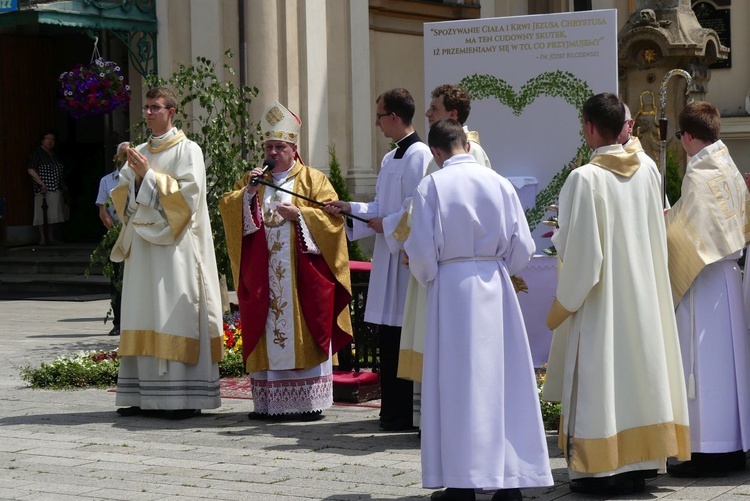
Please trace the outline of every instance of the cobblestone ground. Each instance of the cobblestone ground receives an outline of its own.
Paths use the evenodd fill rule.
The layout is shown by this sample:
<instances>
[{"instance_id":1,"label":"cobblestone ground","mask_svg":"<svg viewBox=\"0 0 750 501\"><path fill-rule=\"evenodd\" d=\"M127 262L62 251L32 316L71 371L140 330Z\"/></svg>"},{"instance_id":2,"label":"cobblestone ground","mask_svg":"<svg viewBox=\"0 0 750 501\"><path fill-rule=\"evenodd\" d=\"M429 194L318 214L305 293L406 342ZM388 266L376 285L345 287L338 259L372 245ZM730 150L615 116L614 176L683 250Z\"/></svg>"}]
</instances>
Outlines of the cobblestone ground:
<instances>
[{"instance_id":1,"label":"cobblestone ground","mask_svg":"<svg viewBox=\"0 0 750 501\"><path fill-rule=\"evenodd\" d=\"M404 500L429 498L430 491L422 489L418 435L383 433L377 429L377 408L337 405L325 413L325 419L317 422L268 424L248 421L247 413L252 410L252 400L224 399L222 407L186 421L169 421L151 417L119 417L115 412L114 393L97 389L70 391L33 390L24 386L18 369L81 350L114 349L118 340L106 336L111 326L102 322L109 305L106 301L78 302L7 301L0 305L0 499L27 500L258 500ZM750 499L750 472L719 479L695 481L659 476L638 499L670 498L687 500ZM560 498L571 500L588 498L569 493L564 462L552 436L549 440L555 487L523 491L527 499L550 500ZM480 494L477 499L490 500L490 494Z\"/></svg>"}]
</instances>

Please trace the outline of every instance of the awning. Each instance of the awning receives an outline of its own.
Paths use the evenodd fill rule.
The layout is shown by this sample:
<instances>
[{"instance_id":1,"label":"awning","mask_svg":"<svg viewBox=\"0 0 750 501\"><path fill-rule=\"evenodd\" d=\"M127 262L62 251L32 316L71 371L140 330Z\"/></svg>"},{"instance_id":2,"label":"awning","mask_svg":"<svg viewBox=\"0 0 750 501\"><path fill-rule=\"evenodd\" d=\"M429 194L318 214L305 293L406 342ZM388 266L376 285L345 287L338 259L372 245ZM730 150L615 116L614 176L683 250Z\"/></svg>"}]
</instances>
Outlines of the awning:
<instances>
[{"instance_id":1,"label":"awning","mask_svg":"<svg viewBox=\"0 0 750 501\"><path fill-rule=\"evenodd\" d=\"M143 76L157 72L155 46L158 25L156 17L155 0L18 0L18 10L7 12L0 12L0 27L36 24L83 30L93 39L100 30L109 30L127 46L134 69Z\"/></svg>"},{"instance_id":2,"label":"awning","mask_svg":"<svg viewBox=\"0 0 750 501\"><path fill-rule=\"evenodd\" d=\"M97 0L68 0L48 2L26 2L22 0L19 5L18 10L4 13L0 13L0 26L13 26L36 23L50 25L97 30L106 30L153 33L157 33L157 24L154 0L148 1L117 0L113 1Z\"/></svg>"}]
</instances>

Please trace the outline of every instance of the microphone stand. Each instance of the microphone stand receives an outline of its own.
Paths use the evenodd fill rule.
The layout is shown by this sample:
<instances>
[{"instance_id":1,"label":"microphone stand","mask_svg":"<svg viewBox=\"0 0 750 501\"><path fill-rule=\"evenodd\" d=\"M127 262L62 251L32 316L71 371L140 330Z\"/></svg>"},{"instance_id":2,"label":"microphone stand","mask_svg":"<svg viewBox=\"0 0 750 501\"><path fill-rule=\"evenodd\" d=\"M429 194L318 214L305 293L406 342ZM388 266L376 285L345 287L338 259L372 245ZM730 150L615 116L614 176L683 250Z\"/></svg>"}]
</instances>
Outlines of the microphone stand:
<instances>
[{"instance_id":1,"label":"microphone stand","mask_svg":"<svg viewBox=\"0 0 750 501\"><path fill-rule=\"evenodd\" d=\"M275 189L292 195L296 197L307 201L320 206L326 206L326 204L310 198L299 194L290 190L285 189L272 183L268 182L264 180L259 177L255 177L251 179L251 184L255 185L260 184L271 187ZM341 215L350 218L366 223L368 223L368 220L363 218L341 210Z\"/></svg>"}]
</instances>

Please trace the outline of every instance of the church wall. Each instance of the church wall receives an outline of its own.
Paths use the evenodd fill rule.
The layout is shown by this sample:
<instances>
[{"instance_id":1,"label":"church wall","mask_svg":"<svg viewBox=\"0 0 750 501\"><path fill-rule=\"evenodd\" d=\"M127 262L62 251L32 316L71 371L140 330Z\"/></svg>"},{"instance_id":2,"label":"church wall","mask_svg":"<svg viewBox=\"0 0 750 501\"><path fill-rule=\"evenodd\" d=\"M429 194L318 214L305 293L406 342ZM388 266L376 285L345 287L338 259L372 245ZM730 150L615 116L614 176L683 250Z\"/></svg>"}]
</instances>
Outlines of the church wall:
<instances>
[{"instance_id":1,"label":"church wall","mask_svg":"<svg viewBox=\"0 0 750 501\"><path fill-rule=\"evenodd\" d=\"M328 145L333 143L344 173L360 198L371 196L380 159L390 148L390 142L374 124L376 96L389 88L401 86L410 90L416 99L415 128L422 137L426 136L423 116L428 98L424 95L422 24L426 21L444 20L427 11L421 16L404 2L389 0L371 0L367 2L348 0L276 0L245 2L245 15L247 54L247 83L260 89L261 93L250 108L255 120L269 102L277 99L299 114L304 123L300 149L305 160L323 170L328 168ZM199 54L218 62L225 48L233 48L236 57L228 62L239 70L239 34L237 0L213 2L166 0L156 4L160 12L159 63L162 74L177 67L180 62L191 64ZM743 29L750 19L750 3L735 1L732 5L733 69L713 70L707 98L717 104L724 115L743 115L731 124L726 140L734 152L745 157L750 153L750 123L744 109L750 82L750 60L745 53L750 45L750 31ZM483 0L481 4L481 17L509 16L573 10L573 0L527 1ZM598 9L617 8L619 29L624 24L635 6L635 0L592 0L592 7ZM131 111L140 109L139 99L134 99ZM225 77L238 83L240 77Z\"/></svg>"}]
</instances>

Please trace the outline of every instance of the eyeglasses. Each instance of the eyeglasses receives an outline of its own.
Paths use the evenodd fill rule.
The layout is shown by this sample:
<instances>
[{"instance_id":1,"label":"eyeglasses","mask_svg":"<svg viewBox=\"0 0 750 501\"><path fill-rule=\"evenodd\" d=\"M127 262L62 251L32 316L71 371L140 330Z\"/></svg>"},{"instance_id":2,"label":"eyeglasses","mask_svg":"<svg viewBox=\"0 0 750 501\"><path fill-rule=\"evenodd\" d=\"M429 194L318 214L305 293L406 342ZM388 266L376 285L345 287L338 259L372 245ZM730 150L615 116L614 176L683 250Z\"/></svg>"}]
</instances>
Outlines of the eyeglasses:
<instances>
[{"instance_id":1,"label":"eyeglasses","mask_svg":"<svg viewBox=\"0 0 750 501\"><path fill-rule=\"evenodd\" d=\"M388 113L380 114L376 113L377 120L379 120L383 118L384 117L391 115L394 112L390 112Z\"/></svg>"},{"instance_id":2,"label":"eyeglasses","mask_svg":"<svg viewBox=\"0 0 750 501\"><path fill-rule=\"evenodd\" d=\"M681 130L676 132L675 133L675 137L679 140L681 140L681 137L687 132L683 130Z\"/></svg>"},{"instance_id":3,"label":"eyeglasses","mask_svg":"<svg viewBox=\"0 0 750 501\"><path fill-rule=\"evenodd\" d=\"M145 114L146 113L154 114L158 113L160 110L168 108L167 107L155 105L146 105L142 108Z\"/></svg>"}]
</instances>

